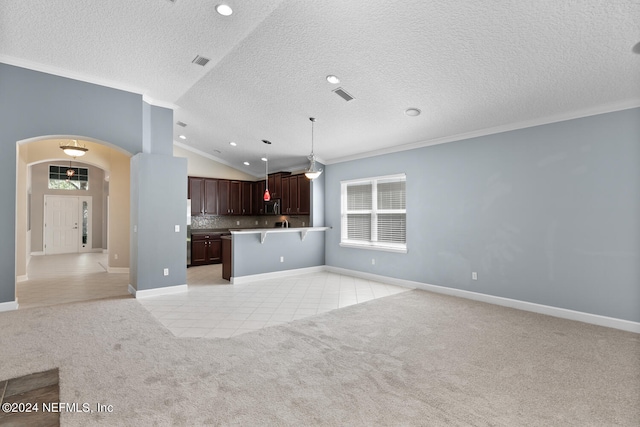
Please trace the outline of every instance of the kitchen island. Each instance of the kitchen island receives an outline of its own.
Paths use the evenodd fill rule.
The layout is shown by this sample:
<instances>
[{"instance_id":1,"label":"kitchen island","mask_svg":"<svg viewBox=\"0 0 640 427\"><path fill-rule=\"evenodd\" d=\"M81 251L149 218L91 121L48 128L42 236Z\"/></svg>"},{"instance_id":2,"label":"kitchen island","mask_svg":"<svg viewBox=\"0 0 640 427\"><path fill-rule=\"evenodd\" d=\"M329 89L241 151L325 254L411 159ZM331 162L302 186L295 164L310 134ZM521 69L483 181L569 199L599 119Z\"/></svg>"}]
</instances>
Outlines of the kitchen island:
<instances>
[{"instance_id":1,"label":"kitchen island","mask_svg":"<svg viewBox=\"0 0 640 427\"><path fill-rule=\"evenodd\" d=\"M267 228L245 229L230 229L231 236L230 247L230 283L239 283L262 279L285 272L298 273L303 269L325 266L325 231L331 227L297 227L295 228ZM223 247L223 270L224 266L225 251Z\"/></svg>"}]
</instances>

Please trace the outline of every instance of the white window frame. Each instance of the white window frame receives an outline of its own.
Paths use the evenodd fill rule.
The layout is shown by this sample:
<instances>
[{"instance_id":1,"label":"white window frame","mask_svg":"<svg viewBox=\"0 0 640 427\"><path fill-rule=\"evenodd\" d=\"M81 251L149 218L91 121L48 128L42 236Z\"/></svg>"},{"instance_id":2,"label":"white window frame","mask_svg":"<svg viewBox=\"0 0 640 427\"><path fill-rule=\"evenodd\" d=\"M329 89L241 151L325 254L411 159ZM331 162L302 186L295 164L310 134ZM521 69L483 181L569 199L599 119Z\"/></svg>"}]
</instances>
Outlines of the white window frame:
<instances>
[{"instance_id":1,"label":"white window frame","mask_svg":"<svg viewBox=\"0 0 640 427\"><path fill-rule=\"evenodd\" d=\"M391 214L398 213L405 214L406 220L407 209L387 209L377 209L377 187L378 181L389 180L405 181L406 186L406 174L390 175L341 181L341 234L340 247L346 247L393 252L402 253L407 253L406 230L405 231L405 243L377 242L377 218L378 214ZM362 185L364 184L371 184L372 188L372 210L366 210L348 211L347 198L347 187L350 185ZM347 214L372 213L371 226L371 240L369 241L348 239ZM405 188L405 198L406 196L406 187Z\"/></svg>"}]
</instances>

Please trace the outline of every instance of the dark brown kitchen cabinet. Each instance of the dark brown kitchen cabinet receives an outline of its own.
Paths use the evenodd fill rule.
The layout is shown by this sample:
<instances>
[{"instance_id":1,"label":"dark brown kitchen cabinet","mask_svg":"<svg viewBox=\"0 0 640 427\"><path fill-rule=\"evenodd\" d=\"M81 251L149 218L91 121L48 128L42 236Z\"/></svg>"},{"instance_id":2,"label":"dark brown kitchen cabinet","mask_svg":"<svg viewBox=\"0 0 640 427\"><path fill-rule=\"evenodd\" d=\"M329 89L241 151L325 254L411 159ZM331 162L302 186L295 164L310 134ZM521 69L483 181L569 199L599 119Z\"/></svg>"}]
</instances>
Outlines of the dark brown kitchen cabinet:
<instances>
[{"instance_id":1,"label":"dark brown kitchen cabinet","mask_svg":"<svg viewBox=\"0 0 640 427\"><path fill-rule=\"evenodd\" d=\"M268 176L268 187L270 194L271 198L274 198L279 197L279 194L281 190L281 176L280 176L276 179L276 176L272 174ZM276 188L276 181L278 183Z\"/></svg>"},{"instance_id":2,"label":"dark brown kitchen cabinet","mask_svg":"<svg viewBox=\"0 0 640 427\"><path fill-rule=\"evenodd\" d=\"M218 211L220 215L225 215L229 214L230 210L229 203L230 185L230 181L226 180L219 180L218 185Z\"/></svg>"},{"instance_id":3,"label":"dark brown kitchen cabinet","mask_svg":"<svg viewBox=\"0 0 640 427\"><path fill-rule=\"evenodd\" d=\"M253 206L253 187L252 182L245 181L241 183L242 190L241 191L241 215L252 215L253 213L252 204Z\"/></svg>"},{"instance_id":4,"label":"dark brown kitchen cabinet","mask_svg":"<svg viewBox=\"0 0 640 427\"><path fill-rule=\"evenodd\" d=\"M298 185L299 209L298 214L310 215L310 210L311 200L310 189L311 181L304 175L298 175Z\"/></svg>"},{"instance_id":5,"label":"dark brown kitchen cabinet","mask_svg":"<svg viewBox=\"0 0 640 427\"><path fill-rule=\"evenodd\" d=\"M263 198L265 189L265 181L264 180L258 181L252 183L253 198L252 211L252 215L260 215L264 214L264 202Z\"/></svg>"},{"instance_id":6,"label":"dark brown kitchen cabinet","mask_svg":"<svg viewBox=\"0 0 640 427\"><path fill-rule=\"evenodd\" d=\"M193 234L191 241L191 266L221 263L221 234Z\"/></svg>"},{"instance_id":7,"label":"dark brown kitchen cabinet","mask_svg":"<svg viewBox=\"0 0 640 427\"><path fill-rule=\"evenodd\" d=\"M290 209L291 202L290 187L290 183L291 177L284 177L281 184L282 194L280 198L281 200L281 214L285 215L289 213Z\"/></svg>"},{"instance_id":8,"label":"dark brown kitchen cabinet","mask_svg":"<svg viewBox=\"0 0 640 427\"><path fill-rule=\"evenodd\" d=\"M188 197L191 201L191 215L193 216L202 215L204 211L204 178L188 177Z\"/></svg>"},{"instance_id":9,"label":"dark brown kitchen cabinet","mask_svg":"<svg viewBox=\"0 0 640 427\"><path fill-rule=\"evenodd\" d=\"M205 179L204 184L204 214L211 215L218 215L218 180L212 179Z\"/></svg>"},{"instance_id":10,"label":"dark brown kitchen cabinet","mask_svg":"<svg viewBox=\"0 0 640 427\"><path fill-rule=\"evenodd\" d=\"M242 187L240 181L218 180L218 215L241 215L242 211L241 202L241 193Z\"/></svg>"},{"instance_id":11,"label":"dark brown kitchen cabinet","mask_svg":"<svg viewBox=\"0 0 640 427\"><path fill-rule=\"evenodd\" d=\"M232 272L232 237L228 236L222 239L222 279L230 280Z\"/></svg>"},{"instance_id":12,"label":"dark brown kitchen cabinet","mask_svg":"<svg viewBox=\"0 0 640 427\"><path fill-rule=\"evenodd\" d=\"M231 181L230 186L230 195L229 204L231 212L229 213L232 215L241 215L242 211L241 203L242 199L241 193L242 189L242 183L239 181Z\"/></svg>"},{"instance_id":13,"label":"dark brown kitchen cabinet","mask_svg":"<svg viewBox=\"0 0 640 427\"><path fill-rule=\"evenodd\" d=\"M208 178L192 177L188 177L188 198L191 199L191 216L206 215L214 215L218 214L218 180Z\"/></svg>"},{"instance_id":14,"label":"dark brown kitchen cabinet","mask_svg":"<svg viewBox=\"0 0 640 427\"><path fill-rule=\"evenodd\" d=\"M282 213L286 215L305 214L309 214L310 210L310 181L302 174L298 175L291 175L282 179Z\"/></svg>"},{"instance_id":15,"label":"dark brown kitchen cabinet","mask_svg":"<svg viewBox=\"0 0 640 427\"><path fill-rule=\"evenodd\" d=\"M282 192L282 181L283 177L287 177L291 174L288 172L278 172L273 174L268 175L268 186L270 194L272 199L282 198L283 193Z\"/></svg>"}]
</instances>

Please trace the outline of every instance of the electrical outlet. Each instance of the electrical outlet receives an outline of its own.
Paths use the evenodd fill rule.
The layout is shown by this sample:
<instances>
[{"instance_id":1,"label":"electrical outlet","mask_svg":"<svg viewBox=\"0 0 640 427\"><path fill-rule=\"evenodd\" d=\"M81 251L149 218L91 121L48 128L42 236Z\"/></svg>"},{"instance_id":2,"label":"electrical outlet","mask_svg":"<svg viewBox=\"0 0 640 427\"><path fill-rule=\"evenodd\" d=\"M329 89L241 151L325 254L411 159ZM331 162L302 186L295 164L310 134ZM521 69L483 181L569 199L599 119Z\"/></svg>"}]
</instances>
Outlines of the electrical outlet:
<instances>
[{"instance_id":1,"label":"electrical outlet","mask_svg":"<svg viewBox=\"0 0 640 427\"><path fill-rule=\"evenodd\" d=\"M477 280L477 272L472 272L472 280Z\"/></svg>"},{"instance_id":2,"label":"electrical outlet","mask_svg":"<svg viewBox=\"0 0 640 427\"><path fill-rule=\"evenodd\" d=\"M305 227L305 223L304 220L302 223L302 227Z\"/></svg>"},{"instance_id":3,"label":"electrical outlet","mask_svg":"<svg viewBox=\"0 0 640 427\"><path fill-rule=\"evenodd\" d=\"M375 265L375 258L372 258L371 260L371 264L374 265Z\"/></svg>"},{"instance_id":4,"label":"electrical outlet","mask_svg":"<svg viewBox=\"0 0 640 427\"><path fill-rule=\"evenodd\" d=\"M258 225L258 221L256 219L255 224L256 225Z\"/></svg>"},{"instance_id":5,"label":"electrical outlet","mask_svg":"<svg viewBox=\"0 0 640 427\"><path fill-rule=\"evenodd\" d=\"M169 270L168 268L164 268L164 272L163 270L164 276L168 276L169 274Z\"/></svg>"},{"instance_id":6,"label":"electrical outlet","mask_svg":"<svg viewBox=\"0 0 640 427\"><path fill-rule=\"evenodd\" d=\"M175 225L175 229L174 227L176 233L179 232L180 232L180 225Z\"/></svg>"},{"instance_id":7,"label":"electrical outlet","mask_svg":"<svg viewBox=\"0 0 640 427\"><path fill-rule=\"evenodd\" d=\"M240 220L236 221L236 225L240 226L238 225L240 225L240 221L238 221Z\"/></svg>"},{"instance_id":8,"label":"electrical outlet","mask_svg":"<svg viewBox=\"0 0 640 427\"><path fill-rule=\"evenodd\" d=\"M114 259L117 260L118 260L118 254L114 254Z\"/></svg>"},{"instance_id":9,"label":"electrical outlet","mask_svg":"<svg viewBox=\"0 0 640 427\"><path fill-rule=\"evenodd\" d=\"M283 263L284 262L284 258L282 255L280 258L280 262Z\"/></svg>"}]
</instances>

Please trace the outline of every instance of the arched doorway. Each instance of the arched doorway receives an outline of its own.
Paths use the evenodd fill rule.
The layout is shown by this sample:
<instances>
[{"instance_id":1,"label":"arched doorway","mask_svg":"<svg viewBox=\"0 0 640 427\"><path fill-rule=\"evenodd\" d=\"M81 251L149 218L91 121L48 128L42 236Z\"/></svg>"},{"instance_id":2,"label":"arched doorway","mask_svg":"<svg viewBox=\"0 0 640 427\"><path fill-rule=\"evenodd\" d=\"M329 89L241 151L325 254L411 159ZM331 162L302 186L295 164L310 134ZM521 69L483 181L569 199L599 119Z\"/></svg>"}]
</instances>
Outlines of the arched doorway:
<instances>
[{"instance_id":1,"label":"arched doorway","mask_svg":"<svg viewBox=\"0 0 640 427\"><path fill-rule=\"evenodd\" d=\"M129 263L129 172L130 154L105 142L75 135L56 135L34 138L17 142L16 243L16 294L21 308L127 294ZM78 198L78 250L53 256L56 251L47 251L46 220L47 210L44 203L46 196L63 200ZM43 190L51 178L52 166L75 165L74 170L87 169L93 172L94 182L89 186L93 191L75 191L67 193L62 190ZM60 143L76 139L90 150L84 157L73 159L65 155L59 147ZM93 211L88 221L83 222L80 218L89 209ZM117 290L119 281L122 285L121 290Z\"/></svg>"}]
</instances>

